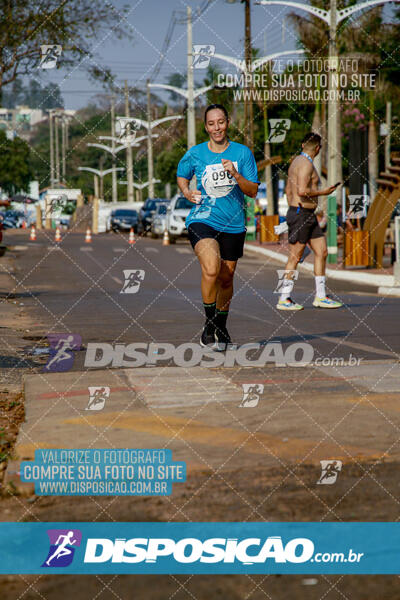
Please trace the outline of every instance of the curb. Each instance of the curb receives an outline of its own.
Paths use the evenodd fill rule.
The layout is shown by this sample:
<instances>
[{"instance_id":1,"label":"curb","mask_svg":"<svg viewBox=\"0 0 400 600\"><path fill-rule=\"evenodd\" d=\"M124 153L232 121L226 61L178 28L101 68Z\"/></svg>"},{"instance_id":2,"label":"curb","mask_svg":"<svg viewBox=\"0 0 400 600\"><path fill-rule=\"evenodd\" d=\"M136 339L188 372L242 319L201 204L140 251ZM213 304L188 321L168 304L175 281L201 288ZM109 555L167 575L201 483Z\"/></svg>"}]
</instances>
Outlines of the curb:
<instances>
[{"instance_id":1,"label":"curb","mask_svg":"<svg viewBox=\"0 0 400 600\"><path fill-rule=\"evenodd\" d=\"M329 278L333 279L358 283L363 285L376 286L379 293L386 295L400 296L400 288L394 287L394 275L385 275L375 274L353 271L340 271L327 268L325 273ZM282 263L286 263L288 258L286 254L281 253L261 247L245 244L245 249L268 257ZM301 272L313 272L313 265L309 264L299 264L297 268Z\"/></svg>"},{"instance_id":2,"label":"curb","mask_svg":"<svg viewBox=\"0 0 400 600\"><path fill-rule=\"evenodd\" d=\"M378 289L378 294L395 297L400 297L400 287L394 287L380 286Z\"/></svg>"}]
</instances>

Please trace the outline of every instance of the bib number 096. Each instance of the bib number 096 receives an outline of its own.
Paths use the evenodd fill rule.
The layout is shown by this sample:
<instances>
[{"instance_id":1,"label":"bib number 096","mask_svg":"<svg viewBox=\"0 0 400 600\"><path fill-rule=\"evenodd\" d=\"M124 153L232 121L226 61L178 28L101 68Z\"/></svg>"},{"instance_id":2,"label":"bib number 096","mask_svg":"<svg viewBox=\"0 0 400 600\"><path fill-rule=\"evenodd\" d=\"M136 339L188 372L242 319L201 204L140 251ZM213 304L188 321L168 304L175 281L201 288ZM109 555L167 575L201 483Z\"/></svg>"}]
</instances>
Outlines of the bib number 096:
<instances>
[{"instance_id":1,"label":"bib number 096","mask_svg":"<svg viewBox=\"0 0 400 600\"><path fill-rule=\"evenodd\" d=\"M232 183L232 175L227 171L223 170L219 170L217 171L213 171L212 176L213 182L215 186L224 185L228 185Z\"/></svg>"}]
</instances>

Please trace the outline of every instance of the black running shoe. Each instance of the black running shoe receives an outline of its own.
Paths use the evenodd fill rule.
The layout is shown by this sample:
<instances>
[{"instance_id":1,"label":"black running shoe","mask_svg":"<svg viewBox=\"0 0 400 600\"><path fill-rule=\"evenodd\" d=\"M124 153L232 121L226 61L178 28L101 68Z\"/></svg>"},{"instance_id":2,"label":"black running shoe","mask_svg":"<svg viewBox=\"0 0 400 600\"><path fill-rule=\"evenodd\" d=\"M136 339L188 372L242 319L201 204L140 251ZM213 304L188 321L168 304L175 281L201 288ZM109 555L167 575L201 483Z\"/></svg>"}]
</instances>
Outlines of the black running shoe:
<instances>
[{"instance_id":1,"label":"black running shoe","mask_svg":"<svg viewBox=\"0 0 400 600\"><path fill-rule=\"evenodd\" d=\"M216 344L215 349L222 352L227 350L228 349L228 345L232 345L231 339L226 327L221 326L216 328L215 332L215 336Z\"/></svg>"},{"instance_id":2,"label":"black running shoe","mask_svg":"<svg viewBox=\"0 0 400 600\"><path fill-rule=\"evenodd\" d=\"M207 320L204 326L202 334L200 340L200 345L203 347L213 347L215 344L215 326L211 321Z\"/></svg>"}]
</instances>

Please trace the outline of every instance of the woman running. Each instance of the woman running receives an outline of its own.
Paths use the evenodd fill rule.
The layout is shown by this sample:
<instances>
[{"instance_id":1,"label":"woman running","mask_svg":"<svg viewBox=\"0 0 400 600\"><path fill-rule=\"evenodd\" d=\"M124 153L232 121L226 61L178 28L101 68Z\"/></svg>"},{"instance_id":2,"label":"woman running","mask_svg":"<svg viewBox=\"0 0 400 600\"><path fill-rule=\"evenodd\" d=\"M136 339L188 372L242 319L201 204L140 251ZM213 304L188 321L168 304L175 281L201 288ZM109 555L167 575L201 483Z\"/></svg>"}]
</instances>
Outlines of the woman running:
<instances>
[{"instance_id":1,"label":"woman running","mask_svg":"<svg viewBox=\"0 0 400 600\"><path fill-rule=\"evenodd\" d=\"M206 108L204 119L205 128L210 140L197 145L188 150L179 163L177 171L177 183L183 195L195 205L186 220L190 242L200 262L202 274L201 289L206 319L200 342L202 346L211 346L220 351L226 350L231 341L226 325L230 303L233 293L233 281L237 260L242 257L246 231L245 226L244 195L254 198L257 194L259 182L257 175L257 168L253 154L247 146L231 141L228 137L229 116L225 107L219 104L212 104ZM188 183L196 175L197 189L191 190Z\"/></svg>"}]
</instances>

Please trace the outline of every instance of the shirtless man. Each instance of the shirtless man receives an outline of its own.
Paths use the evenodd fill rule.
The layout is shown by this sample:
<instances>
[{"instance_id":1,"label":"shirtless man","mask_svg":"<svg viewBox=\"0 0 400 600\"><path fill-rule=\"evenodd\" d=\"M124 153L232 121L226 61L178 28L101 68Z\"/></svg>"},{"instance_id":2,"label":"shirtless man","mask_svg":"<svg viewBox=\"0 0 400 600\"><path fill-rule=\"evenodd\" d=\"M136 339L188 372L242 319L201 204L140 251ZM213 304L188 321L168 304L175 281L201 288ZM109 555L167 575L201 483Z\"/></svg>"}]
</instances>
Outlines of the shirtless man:
<instances>
[{"instance_id":1,"label":"shirtless man","mask_svg":"<svg viewBox=\"0 0 400 600\"><path fill-rule=\"evenodd\" d=\"M314 262L314 269L316 292L313 306L323 308L341 308L342 303L335 301L326 295L325 284L325 271L327 252L326 240L314 212L318 204L318 196L329 195L335 191L339 183L322 190L318 189L319 177L312 160L317 156L321 148L321 137L315 133L308 133L302 141L302 152L294 158L289 168L286 191L289 207L287 215L288 233L290 253L286 266L286 270L277 307L280 310L290 310L295 311L302 310L303 306L294 302L291 298L294 282L293 276L305 248L308 243L315 255Z\"/></svg>"}]
</instances>

